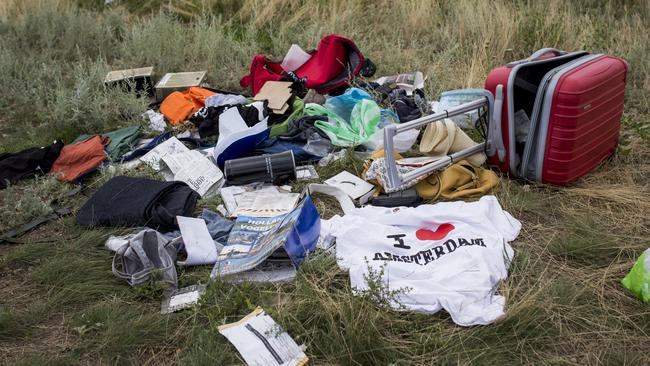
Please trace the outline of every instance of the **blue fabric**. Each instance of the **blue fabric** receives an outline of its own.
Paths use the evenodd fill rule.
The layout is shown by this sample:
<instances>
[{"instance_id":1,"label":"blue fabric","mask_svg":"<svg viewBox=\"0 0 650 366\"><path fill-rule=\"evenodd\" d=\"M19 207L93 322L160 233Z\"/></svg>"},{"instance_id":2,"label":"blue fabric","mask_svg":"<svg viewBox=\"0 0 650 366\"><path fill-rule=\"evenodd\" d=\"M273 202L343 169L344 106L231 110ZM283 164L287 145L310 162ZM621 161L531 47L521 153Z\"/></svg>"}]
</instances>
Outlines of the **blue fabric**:
<instances>
[{"instance_id":1,"label":"blue fabric","mask_svg":"<svg viewBox=\"0 0 650 366\"><path fill-rule=\"evenodd\" d=\"M233 226L233 221L223 218L219 214L207 209L203 209L202 213L198 217L206 222L207 229L214 241L225 246L230 232ZM171 240L182 235L179 229L175 231L169 232L162 235L169 240Z\"/></svg>"},{"instance_id":2,"label":"blue fabric","mask_svg":"<svg viewBox=\"0 0 650 366\"><path fill-rule=\"evenodd\" d=\"M284 247L292 262L296 268L303 262L306 255L314 250L317 244L320 233L320 229L321 225L320 216L310 196L306 195L302 203L302 207L298 208L299 215L286 240Z\"/></svg>"},{"instance_id":3,"label":"blue fabric","mask_svg":"<svg viewBox=\"0 0 650 366\"><path fill-rule=\"evenodd\" d=\"M161 143L169 139L172 135L172 131L167 131L160 135L155 137L155 138L144 146L140 148L134 150L124 155L121 160L124 162L129 161L144 155L151 150Z\"/></svg>"},{"instance_id":4,"label":"blue fabric","mask_svg":"<svg viewBox=\"0 0 650 366\"><path fill-rule=\"evenodd\" d=\"M217 156L216 161L220 169L223 169L225 161L242 157L246 154L255 149L258 144L269 138L270 129L267 129L257 134L246 136L232 143L228 146Z\"/></svg>"},{"instance_id":5,"label":"blue fabric","mask_svg":"<svg viewBox=\"0 0 650 366\"><path fill-rule=\"evenodd\" d=\"M293 151L294 157L296 162L307 162L320 160L323 156L314 155L304 150L301 145L276 138L269 138L256 145L254 150L247 154L247 156L251 156L267 154L273 154L288 151Z\"/></svg>"}]
</instances>

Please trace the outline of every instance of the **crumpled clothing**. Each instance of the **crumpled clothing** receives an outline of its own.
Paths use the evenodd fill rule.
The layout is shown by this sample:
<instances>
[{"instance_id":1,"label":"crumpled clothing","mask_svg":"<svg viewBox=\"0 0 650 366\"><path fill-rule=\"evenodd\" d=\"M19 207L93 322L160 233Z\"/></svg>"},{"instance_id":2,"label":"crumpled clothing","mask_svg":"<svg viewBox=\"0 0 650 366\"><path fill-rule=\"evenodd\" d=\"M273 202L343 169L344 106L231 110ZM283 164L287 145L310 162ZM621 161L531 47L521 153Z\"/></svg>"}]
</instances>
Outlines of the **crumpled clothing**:
<instances>
[{"instance_id":1,"label":"crumpled clothing","mask_svg":"<svg viewBox=\"0 0 650 366\"><path fill-rule=\"evenodd\" d=\"M102 164L107 158L105 148L112 140L108 137L103 137L99 135L95 135L83 141L73 144L64 146L58 158L53 165L50 172L56 174L58 180L69 182L73 182L82 176L94 170Z\"/></svg>"},{"instance_id":2,"label":"crumpled clothing","mask_svg":"<svg viewBox=\"0 0 650 366\"><path fill-rule=\"evenodd\" d=\"M196 112L189 120L197 126L198 126L199 135L204 138L220 134L219 133L219 119L223 113L232 108L236 108L239 114L248 127L252 127L267 117L268 113L266 110L265 103L261 102L256 102L246 105L224 105L217 107L205 107Z\"/></svg>"},{"instance_id":3,"label":"crumpled clothing","mask_svg":"<svg viewBox=\"0 0 650 366\"><path fill-rule=\"evenodd\" d=\"M108 181L82 206L77 215L77 223L84 227L109 226L148 226L158 230L166 231L177 229L176 216L190 216L200 195L183 182L167 182L122 176L117 176Z\"/></svg>"},{"instance_id":4,"label":"crumpled clothing","mask_svg":"<svg viewBox=\"0 0 650 366\"><path fill-rule=\"evenodd\" d=\"M327 117L323 116L304 116L297 119L289 121L287 125L287 131L277 137L282 140L296 142L306 142L311 138L312 133L316 133L322 137L329 140L328 135L320 129L315 126L315 121L327 121Z\"/></svg>"},{"instance_id":5,"label":"crumpled clothing","mask_svg":"<svg viewBox=\"0 0 650 366\"><path fill-rule=\"evenodd\" d=\"M410 96L407 95L405 90L401 89L394 89L389 94L390 101L398 116L401 123L412 121L423 116L423 111L426 111L426 100L417 93Z\"/></svg>"},{"instance_id":6,"label":"crumpled clothing","mask_svg":"<svg viewBox=\"0 0 650 366\"><path fill-rule=\"evenodd\" d=\"M216 93L206 89L198 87L191 87L184 92L175 91L168 95L163 101L160 106L160 111L172 125L176 126L189 118L194 113L204 106L205 99L216 94Z\"/></svg>"},{"instance_id":7,"label":"crumpled clothing","mask_svg":"<svg viewBox=\"0 0 650 366\"><path fill-rule=\"evenodd\" d=\"M226 94L216 94L209 97L205 100L205 108L210 107L218 107L226 105L235 105L244 104L248 101L244 96L240 95Z\"/></svg>"},{"instance_id":8,"label":"crumpled clothing","mask_svg":"<svg viewBox=\"0 0 650 366\"><path fill-rule=\"evenodd\" d=\"M110 138L110 143L106 148L108 156L111 161L119 161L122 156L134 148L137 142L141 133L141 126L132 126L100 134L104 137ZM92 136L91 135L83 134L78 137L73 143L81 142Z\"/></svg>"},{"instance_id":9,"label":"crumpled clothing","mask_svg":"<svg viewBox=\"0 0 650 366\"><path fill-rule=\"evenodd\" d=\"M302 99L294 96L288 101L289 108L286 112L280 115L272 113L269 113L269 117L268 124L270 126L270 130L269 137L275 137L286 132L288 123L300 117L304 114L304 109L305 105Z\"/></svg>"},{"instance_id":10,"label":"crumpled clothing","mask_svg":"<svg viewBox=\"0 0 650 366\"><path fill-rule=\"evenodd\" d=\"M44 147L38 147L26 149L16 153L8 153L0 154L0 189L4 189L10 184L22 179L44 174L50 171L52 166L59 156L64 145L62 141L55 141L52 145Z\"/></svg>"}]
</instances>

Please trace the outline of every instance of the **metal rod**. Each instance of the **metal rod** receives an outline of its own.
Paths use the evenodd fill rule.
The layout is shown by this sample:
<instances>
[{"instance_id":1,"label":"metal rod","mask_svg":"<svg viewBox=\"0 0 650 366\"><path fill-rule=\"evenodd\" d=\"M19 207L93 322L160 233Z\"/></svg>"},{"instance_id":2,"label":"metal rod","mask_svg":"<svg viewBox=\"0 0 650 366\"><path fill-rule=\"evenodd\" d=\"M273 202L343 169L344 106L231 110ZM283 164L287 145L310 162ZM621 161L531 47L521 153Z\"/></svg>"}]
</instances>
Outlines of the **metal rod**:
<instances>
[{"instance_id":1,"label":"metal rod","mask_svg":"<svg viewBox=\"0 0 650 366\"><path fill-rule=\"evenodd\" d=\"M409 172L402 175L402 181L409 181L423 175L428 174L440 169L444 168L453 163L475 154L481 152L485 149L486 143L482 142L477 145L452 154L444 157L439 160Z\"/></svg>"},{"instance_id":2,"label":"metal rod","mask_svg":"<svg viewBox=\"0 0 650 366\"><path fill-rule=\"evenodd\" d=\"M488 103L488 98L483 97L472 101L449 109L445 111L425 116L412 121L397 125L396 132L398 133L415 128L421 127L435 121L457 115L480 108Z\"/></svg>"}]
</instances>

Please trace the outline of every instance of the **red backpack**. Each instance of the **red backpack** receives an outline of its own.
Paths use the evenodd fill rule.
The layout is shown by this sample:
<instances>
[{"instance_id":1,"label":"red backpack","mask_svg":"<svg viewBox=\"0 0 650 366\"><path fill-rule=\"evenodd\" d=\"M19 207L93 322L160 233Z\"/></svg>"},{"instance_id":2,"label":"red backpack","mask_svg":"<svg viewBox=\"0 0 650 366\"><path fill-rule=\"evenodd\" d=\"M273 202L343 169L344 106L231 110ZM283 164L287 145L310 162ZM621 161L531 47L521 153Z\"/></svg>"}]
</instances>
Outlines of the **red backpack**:
<instances>
[{"instance_id":1,"label":"red backpack","mask_svg":"<svg viewBox=\"0 0 650 366\"><path fill-rule=\"evenodd\" d=\"M316 50L310 52L312 57L292 73L285 72L281 66L281 60L276 61L262 55L255 55L251 64L250 73L240 79L240 86L245 87L251 87L254 96L267 81L277 81L281 80L298 81L294 79L306 80L305 86L309 89L314 89L322 95L347 84L355 76L360 73L364 76L368 77L373 75L375 70L374 64L368 59L364 60L363 55L353 41L335 34L323 37Z\"/></svg>"}]
</instances>

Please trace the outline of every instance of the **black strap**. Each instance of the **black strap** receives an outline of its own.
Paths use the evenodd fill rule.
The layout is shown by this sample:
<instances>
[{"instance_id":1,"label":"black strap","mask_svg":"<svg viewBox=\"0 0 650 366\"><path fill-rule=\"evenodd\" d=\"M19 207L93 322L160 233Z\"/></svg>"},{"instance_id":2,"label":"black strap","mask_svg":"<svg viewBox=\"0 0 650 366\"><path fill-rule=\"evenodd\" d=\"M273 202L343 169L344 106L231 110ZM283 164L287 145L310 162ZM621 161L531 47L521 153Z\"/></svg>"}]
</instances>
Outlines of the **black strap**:
<instances>
[{"instance_id":1,"label":"black strap","mask_svg":"<svg viewBox=\"0 0 650 366\"><path fill-rule=\"evenodd\" d=\"M23 241L14 239L21 236L50 221L54 220L60 217L66 216L72 213L71 210L58 204L58 200L54 199L50 204L50 208L53 210L49 214L38 217L27 223L21 226L6 232L0 235L0 243L6 242L16 244L24 243ZM86 187L79 185L74 188L65 194L65 197L71 197L82 191Z\"/></svg>"}]
</instances>

